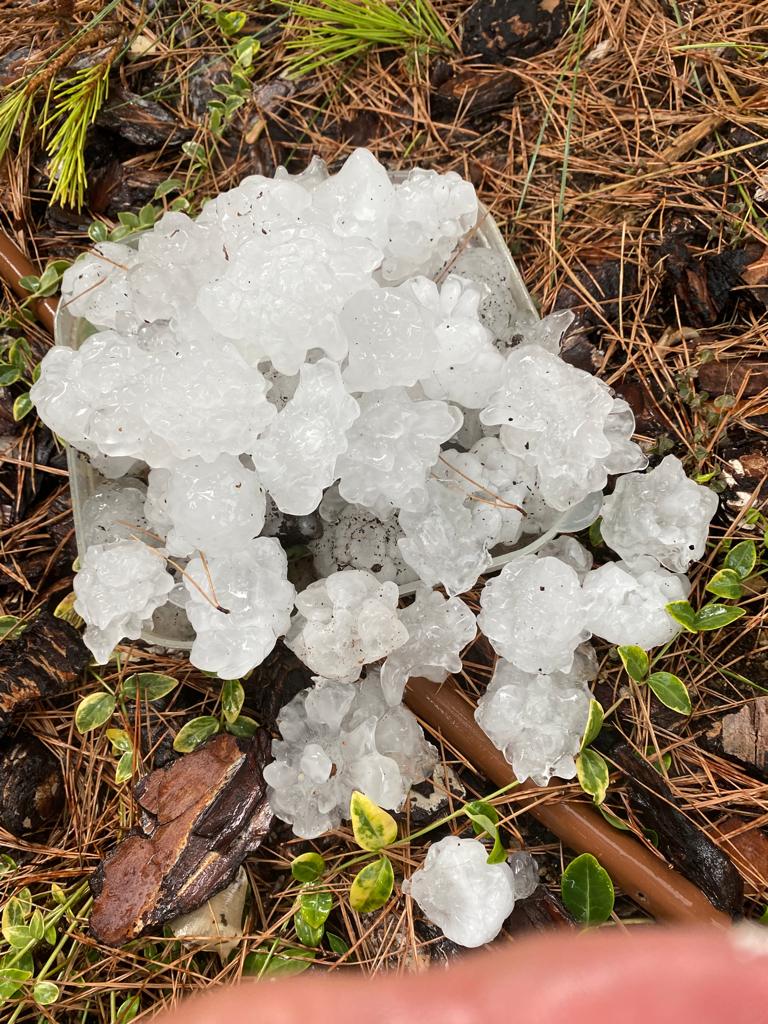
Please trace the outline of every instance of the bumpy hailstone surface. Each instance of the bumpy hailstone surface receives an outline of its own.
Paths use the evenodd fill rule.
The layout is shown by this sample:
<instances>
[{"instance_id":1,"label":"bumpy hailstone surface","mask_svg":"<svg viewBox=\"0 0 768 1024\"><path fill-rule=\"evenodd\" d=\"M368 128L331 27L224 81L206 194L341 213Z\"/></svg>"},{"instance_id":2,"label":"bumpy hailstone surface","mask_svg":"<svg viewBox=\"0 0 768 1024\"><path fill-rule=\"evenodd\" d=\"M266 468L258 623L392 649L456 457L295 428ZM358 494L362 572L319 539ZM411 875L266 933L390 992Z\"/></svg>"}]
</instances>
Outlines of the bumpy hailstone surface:
<instances>
[{"instance_id":1,"label":"bumpy hailstone surface","mask_svg":"<svg viewBox=\"0 0 768 1024\"><path fill-rule=\"evenodd\" d=\"M381 582L364 570L344 570L311 584L296 597L297 612L285 644L315 673L322 678L348 682L358 679L364 665L377 661L403 645L408 639L407 629L400 620L397 609L398 587L390 582Z\"/></svg>"},{"instance_id":2,"label":"bumpy hailstone surface","mask_svg":"<svg viewBox=\"0 0 768 1024\"><path fill-rule=\"evenodd\" d=\"M308 545L318 577L323 578L343 569L360 569L368 571L380 582L390 581L400 585L416 581L416 573L403 561L397 542L403 535L396 515L382 523L374 512L361 506L326 500L328 491L320 507L321 517L325 520L321 537Z\"/></svg>"},{"instance_id":3,"label":"bumpy hailstone surface","mask_svg":"<svg viewBox=\"0 0 768 1024\"><path fill-rule=\"evenodd\" d=\"M571 566L557 558L530 554L516 558L506 564L499 575L486 583L480 598L482 610L478 618L478 624L498 654L524 672L568 672L572 665L575 650L589 635L585 623L585 603L579 576Z\"/></svg>"},{"instance_id":4,"label":"bumpy hailstone surface","mask_svg":"<svg viewBox=\"0 0 768 1024\"><path fill-rule=\"evenodd\" d=\"M368 392L359 401L360 415L348 432L348 448L336 461L336 472L339 477L339 493L347 502L362 505L373 510L383 521L397 508L412 511L422 508L427 500L426 483L430 469L439 458L441 444L449 439L461 427L462 415L458 409L441 401L414 401L405 388L390 388L381 392Z\"/></svg>"},{"instance_id":5,"label":"bumpy hailstone surface","mask_svg":"<svg viewBox=\"0 0 768 1024\"><path fill-rule=\"evenodd\" d=\"M590 692L586 682L596 674L596 660L590 647L586 646L577 652L569 672L542 674L525 672L501 658L497 663L493 677L475 712L475 720L512 766L517 779L522 782L529 778L544 787L552 776L570 780L576 773L575 756L578 752L589 714Z\"/></svg>"},{"instance_id":6,"label":"bumpy hailstone surface","mask_svg":"<svg viewBox=\"0 0 768 1024\"><path fill-rule=\"evenodd\" d=\"M164 559L144 544L133 540L119 540L111 543L91 545L83 556L81 567L74 581L75 610L87 623L84 639L99 665L104 664L121 638L138 639L144 624L165 601L174 584L173 577L166 571Z\"/></svg>"},{"instance_id":7,"label":"bumpy hailstone surface","mask_svg":"<svg viewBox=\"0 0 768 1024\"><path fill-rule=\"evenodd\" d=\"M167 551L173 556L187 556L202 550L209 556L235 554L262 531L265 515L265 496L256 474L232 456L222 455L214 465L198 459L190 459L177 463L170 469L153 469L149 475L146 511L149 527L164 536Z\"/></svg>"},{"instance_id":8,"label":"bumpy hailstone surface","mask_svg":"<svg viewBox=\"0 0 768 1024\"><path fill-rule=\"evenodd\" d=\"M263 770L271 806L277 816L291 824L296 835L305 838L313 838L337 826L347 817L352 791L359 790L385 809L399 809L411 785L427 778L436 764L436 749L426 741L415 717L404 706L390 707L384 699L377 673L373 672L364 680L353 685L319 680L315 686L300 693L280 711L277 722L282 738L273 741L272 752L275 760Z\"/></svg>"},{"instance_id":9,"label":"bumpy hailstone surface","mask_svg":"<svg viewBox=\"0 0 768 1024\"><path fill-rule=\"evenodd\" d=\"M630 474L619 479L612 494L606 497L603 505L601 530L604 541L626 561L640 555L651 555L673 572L685 572L691 563L703 555L710 522L717 510L718 500L715 492L688 479L678 458L668 454L654 470L642 474Z\"/></svg>"},{"instance_id":10,"label":"bumpy hailstone surface","mask_svg":"<svg viewBox=\"0 0 768 1024\"><path fill-rule=\"evenodd\" d=\"M287 561L285 553L276 538L261 537L242 545L237 552L209 557L203 562L199 555L188 562L184 580L187 597L187 614L196 634L190 657L194 665L227 679L239 678L263 661L272 650L276 642L288 630L296 589L287 579Z\"/></svg>"},{"instance_id":11,"label":"bumpy hailstone surface","mask_svg":"<svg viewBox=\"0 0 768 1024\"><path fill-rule=\"evenodd\" d=\"M472 587L491 562L487 529L473 514L473 510L466 503L466 493L443 482L431 480L427 484L427 506L420 512L400 512L399 520L405 536L397 542L404 559L417 573L420 579L430 586L443 585L450 597L463 593Z\"/></svg>"},{"instance_id":12,"label":"bumpy hailstone surface","mask_svg":"<svg viewBox=\"0 0 768 1024\"><path fill-rule=\"evenodd\" d=\"M253 462L259 477L281 511L295 515L307 515L317 508L322 498L323 490L332 484L336 476L336 461L348 446L346 432L361 413L358 404L344 388L338 365L330 360L322 358L317 364L304 364L300 372L300 382L295 393L253 448Z\"/></svg>"},{"instance_id":13,"label":"bumpy hailstone surface","mask_svg":"<svg viewBox=\"0 0 768 1024\"><path fill-rule=\"evenodd\" d=\"M515 873L507 863L487 864L488 849L477 839L448 836L430 846L423 866L403 883L403 891L411 895L429 921L439 927L447 938L462 946L477 947L488 943L498 935L506 919L513 910L516 900L525 894L525 880L519 891Z\"/></svg>"},{"instance_id":14,"label":"bumpy hailstone surface","mask_svg":"<svg viewBox=\"0 0 768 1024\"><path fill-rule=\"evenodd\" d=\"M555 509L565 509L606 485L608 474L617 474L643 468L648 461L631 438L634 427L634 417L625 401L613 397L609 388L599 379L562 361L558 356L535 344L524 344L512 350L507 357L500 386L491 396L488 405L480 416L482 423L500 426L500 438L507 450L528 462L537 470L542 498Z\"/></svg>"},{"instance_id":15,"label":"bumpy hailstone surface","mask_svg":"<svg viewBox=\"0 0 768 1024\"><path fill-rule=\"evenodd\" d=\"M637 645L647 650L668 642L679 632L680 627L665 610L669 602L687 599L691 586L685 576L672 573L661 567L655 559L647 555L630 561L610 562L588 573L584 579L583 588L586 611L586 626L595 635L617 645Z\"/></svg>"},{"instance_id":16,"label":"bumpy hailstone surface","mask_svg":"<svg viewBox=\"0 0 768 1024\"><path fill-rule=\"evenodd\" d=\"M400 619L408 633L408 640L386 658L381 670L381 684L385 697L390 704L395 705L401 701L406 682L411 677L423 677L439 683L444 681L450 673L461 670L460 652L475 638L477 630L475 616L460 598L445 599L441 594L422 585L417 589L413 603L401 610Z\"/></svg>"}]
</instances>

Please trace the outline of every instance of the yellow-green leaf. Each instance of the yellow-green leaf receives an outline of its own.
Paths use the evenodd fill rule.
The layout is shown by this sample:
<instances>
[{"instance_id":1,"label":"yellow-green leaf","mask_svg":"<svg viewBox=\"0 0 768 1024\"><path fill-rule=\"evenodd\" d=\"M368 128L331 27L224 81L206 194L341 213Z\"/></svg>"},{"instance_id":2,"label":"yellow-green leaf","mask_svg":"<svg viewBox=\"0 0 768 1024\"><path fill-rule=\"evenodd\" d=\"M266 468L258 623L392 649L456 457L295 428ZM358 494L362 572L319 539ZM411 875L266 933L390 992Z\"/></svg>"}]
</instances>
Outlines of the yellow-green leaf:
<instances>
[{"instance_id":1,"label":"yellow-green leaf","mask_svg":"<svg viewBox=\"0 0 768 1024\"><path fill-rule=\"evenodd\" d=\"M636 681L641 682L645 680L649 670L649 660L647 652L638 646L630 645L618 646L618 653L626 670L630 677Z\"/></svg>"},{"instance_id":2,"label":"yellow-green leaf","mask_svg":"<svg viewBox=\"0 0 768 1024\"><path fill-rule=\"evenodd\" d=\"M81 616L75 611L74 606L76 595L72 592L60 600L53 613L54 617L67 622L76 629L81 629L85 623Z\"/></svg>"},{"instance_id":3,"label":"yellow-green leaf","mask_svg":"<svg viewBox=\"0 0 768 1024\"><path fill-rule=\"evenodd\" d=\"M740 579L746 579L752 572L756 563L757 554L755 542L751 540L745 540L738 543L731 548L724 559L724 568L735 572Z\"/></svg>"},{"instance_id":4,"label":"yellow-green leaf","mask_svg":"<svg viewBox=\"0 0 768 1024\"><path fill-rule=\"evenodd\" d=\"M746 609L738 607L711 603L701 608L695 616L696 631L709 631L721 628L743 617L746 613Z\"/></svg>"},{"instance_id":5,"label":"yellow-green leaf","mask_svg":"<svg viewBox=\"0 0 768 1024\"><path fill-rule=\"evenodd\" d=\"M369 913L381 908L388 900L392 892L394 884L394 872L388 857L383 856L360 870L353 881L350 889L349 900L352 909L360 913Z\"/></svg>"},{"instance_id":6,"label":"yellow-green leaf","mask_svg":"<svg viewBox=\"0 0 768 1024\"><path fill-rule=\"evenodd\" d=\"M106 730L106 735L112 745L112 751L114 754L128 752L132 751L133 747L132 739L125 729L110 728Z\"/></svg>"},{"instance_id":7,"label":"yellow-green leaf","mask_svg":"<svg viewBox=\"0 0 768 1024\"><path fill-rule=\"evenodd\" d=\"M684 683L677 676L668 672L660 671L651 674L648 679L648 684L655 695L665 706L682 715L690 715L692 709L690 697Z\"/></svg>"},{"instance_id":8,"label":"yellow-green leaf","mask_svg":"<svg viewBox=\"0 0 768 1024\"><path fill-rule=\"evenodd\" d=\"M601 731L604 720L604 711L600 703L593 698L590 701L589 714L580 749L583 750L595 740Z\"/></svg>"},{"instance_id":9,"label":"yellow-green leaf","mask_svg":"<svg viewBox=\"0 0 768 1024\"><path fill-rule=\"evenodd\" d=\"M688 601L682 600L668 603L665 607L667 612L683 629L693 633L697 633L696 618L696 613Z\"/></svg>"},{"instance_id":10,"label":"yellow-green leaf","mask_svg":"<svg viewBox=\"0 0 768 1024\"><path fill-rule=\"evenodd\" d=\"M115 709L115 696L105 691L101 691L89 695L80 702L75 712L75 726L80 733L84 734L105 724L111 717Z\"/></svg>"},{"instance_id":11,"label":"yellow-green leaf","mask_svg":"<svg viewBox=\"0 0 768 1024\"><path fill-rule=\"evenodd\" d=\"M498 814L493 806L484 801L474 801L469 803L463 808L464 812L472 821L473 829L477 835L487 834L493 841L493 847L487 859L487 864L502 863L506 858L506 853L502 844L498 827Z\"/></svg>"},{"instance_id":12,"label":"yellow-green leaf","mask_svg":"<svg viewBox=\"0 0 768 1024\"><path fill-rule=\"evenodd\" d=\"M168 675L157 673L134 673L123 682L121 692L126 699L155 701L164 697L176 688L178 684L177 680Z\"/></svg>"},{"instance_id":13,"label":"yellow-green leaf","mask_svg":"<svg viewBox=\"0 0 768 1024\"><path fill-rule=\"evenodd\" d=\"M592 797L596 804L601 804L605 798L609 783L609 773L607 764L600 753L590 748L586 748L576 757L577 774L579 782L583 791Z\"/></svg>"},{"instance_id":14,"label":"yellow-green leaf","mask_svg":"<svg viewBox=\"0 0 768 1024\"><path fill-rule=\"evenodd\" d=\"M302 891L299 897L301 911L308 924L314 928L318 928L324 924L333 907L333 896L328 890L310 888Z\"/></svg>"},{"instance_id":15,"label":"yellow-green leaf","mask_svg":"<svg viewBox=\"0 0 768 1024\"><path fill-rule=\"evenodd\" d=\"M224 681L222 688L221 697L222 712L227 722L231 724L238 718L242 709L245 697L244 688L238 679L233 679Z\"/></svg>"},{"instance_id":16,"label":"yellow-green leaf","mask_svg":"<svg viewBox=\"0 0 768 1024\"><path fill-rule=\"evenodd\" d=\"M705 589L716 596L728 600L737 600L742 596L743 590L739 575L734 569L725 569L718 571L706 585Z\"/></svg>"},{"instance_id":17,"label":"yellow-green leaf","mask_svg":"<svg viewBox=\"0 0 768 1024\"><path fill-rule=\"evenodd\" d=\"M60 993L60 989L55 983L47 981L42 981L35 984L32 992L33 998L38 1005L45 1006L53 1004L58 1000Z\"/></svg>"},{"instance_id":18,"label":"yellow-green leaf","mask_svg":"<svg viewBox=\"0 0 768 1024\"><path fill-rule=\"evenodd\" d=\"M316 927L312 926L303 914L301 910L297 910L294 915L294 925L297 938L304 946L311 947L315 947L319 945L323 937L324 931L324 925L322 924Z\"/></svg>"},{"instance_id":19,"label":"yellow-green leaf","mask_svg":"<svg viewBox=\"0 0 768 1024\"><path fill-rule=\"evenodd\" d=\"M312 965L316 955L315 951L302 948L287 948L276 951L269 947L263 947L246 956L243 965L243 975L260 978L292 976L301 973Z\"/></svg>"},{"instance_id":20,"label":"yellow-green leaf","mask_svg":"<svg viewBox=\"0 0 768 1024\"><path fill-rule=\"evenodd\" d=\"M133 776L133 751L125 751L121 756L117 764L115 772L115 780L116 784L121 784L130 780Z\"/></svg>"},{"instance_id":21,"label":"yellow-green leaf","mask_svg":"<svg viewBox=\"0 0 768 1024\"><path fill-rule=\"evenodd\" d=\"M298 856L291 862L291 871L294 878L299 881L306 883L317 881L323 874L327 866L324 859L320 854L313 852L308 852Z\"/></svg>"},{"instance_id":22,"label":"yellow-green leaf","mask_svg":"<svg viewBox=\"0 0 768 1024\"><path fill-rule=\"evenodd\" d=\"M173 746L174 750L181 753L188 753L192 751L208 739L218 733L220 726L219 720L212 716L201 716L188 722L181 728L174 741Z\"/></svg>"},{"instance_id":23,"label":"yellow-green leaf","mask_svg":"<svg viewBox=\"0 0 768 1024\"><path fill-rule=\"evenodd\" d=\"M355 840L361 848L375 852L393 843L397 837L397 825L393 817L377 805L360 791L353 791L350 803L350 814Z\"/></svg>"}]
</instances>

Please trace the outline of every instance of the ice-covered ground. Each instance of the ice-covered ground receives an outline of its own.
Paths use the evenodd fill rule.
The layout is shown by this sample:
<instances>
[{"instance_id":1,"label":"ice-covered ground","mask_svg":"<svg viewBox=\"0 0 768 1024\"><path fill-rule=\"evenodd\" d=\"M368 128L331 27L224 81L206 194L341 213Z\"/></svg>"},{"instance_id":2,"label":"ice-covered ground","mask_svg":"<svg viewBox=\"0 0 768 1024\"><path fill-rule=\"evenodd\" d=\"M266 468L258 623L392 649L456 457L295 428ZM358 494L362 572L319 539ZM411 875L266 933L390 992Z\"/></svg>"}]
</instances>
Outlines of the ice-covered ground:
<instances>
[{"instance_id":1,"label":"ice-covered ground","mask_svg":"<svg viewBox=\"0 0 768 1024\"><path fill-rule=\"evenodd\" d=\"M534 322L511 303L507 265L499 254L474 245L479 203L472 186L455 174L416 169L396 184L369 151L356 150L333 176L316 160L303 175L253 176L207 203L197 219L169 211L133 245L102 242L65 272L62 302L94 329L77 350L57 346L46 356L31 395L43 420L103 472L105 484L83 507L86 544L75 586L77 611L86 621L85 641L102 664L122 637L136 639L167 599L184 606L195 633L192 664L226 678L240 677L261 663L281 637L316 675L316 684L283 708L268 779L273 807L301 836L313 836L340 824L354 788L387 807L399 807L411 783L431 772L435 754L401 700L411 675L439 682L461 668L461 654L480 628L498 655L495 671L476 718L522 779L572 778L595 669L589 636L650 649L671 640L678 628L664 607L689 593L685 570L702 552L718 499L688 477L672 455L648 472L629 407L600 380L560 359L560 338L571 322L566 312ZM411 892L432 917L469 946L488 941L520 892L507 865L487 865L476 840L441 841L411 880ZM317 581L296 590L274 526L294 520L310 525ZM592 555L567 533L587 526L601 510L603 538L618 557L593 568ZM462 595L478 586L496 553L530 545L483 586L477 619ZM474 901L453 880L464 872L498 907L497 917L476 919ZM416 591L412 604L398 601L403 583Z\"/></svg>"}]
</instances>

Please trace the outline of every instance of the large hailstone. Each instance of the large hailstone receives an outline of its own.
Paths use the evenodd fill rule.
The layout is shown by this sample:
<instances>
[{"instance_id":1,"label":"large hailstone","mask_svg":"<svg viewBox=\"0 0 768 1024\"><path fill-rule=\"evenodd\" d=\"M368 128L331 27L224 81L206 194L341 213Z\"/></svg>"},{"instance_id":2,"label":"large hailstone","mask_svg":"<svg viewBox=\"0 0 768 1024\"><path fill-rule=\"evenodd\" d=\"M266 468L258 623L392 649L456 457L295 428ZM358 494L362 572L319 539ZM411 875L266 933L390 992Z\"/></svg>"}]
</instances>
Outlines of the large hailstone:
<instances>
[{"instance_id":1,"label":"large hailstone","mask_svg":"<svg viewBox=\"0 0 768 1024\"><path fill-rule=\"evenodd\" d=\"M436 764L436 750L426 741L416 719L404 706L388 707L382 695L376 672L364 680L353 685L319 680L314 687L304 690L282 708L277 720L282 739L273 741L272 753L275 760L264 769L270 803L275 814L292 825L295 835L312 839L336 827L347 818L352 791L359 790L383 808L399 809L412 785L426 779Z\"/></svg>"},{"instance_id":2,"label":"large hailstone","mask_svg":"<svg viewBox=\"0 0 768 1024\"><path fill-rule=\"evenodd\" d=\"M435 471L436 477L450 482L454 490L465 495L464 504L470 510L473 521L484 531L489 548L499 544L514 545L522 534L528 513L526 506L532 498L532 474L523 461L507 452L497 437L486 437L473 444L468 452L445 450Z\"/></svg>"},{"instance_id":3,"label":"large hailstone","mask_svg":"<svg viewBox=\"0 0 768 1024\"><path fill-rule=\"evenodd\" d=\"M631 438L635 420L627 403L613 397L609 387L597 378L566 363L556 355L535 344L525 344L511 351L507 357L500 386L479 416L483 424L500 425L500 438L506 449L536 467L542 497L553 508L564 510L605 487L608 475L644 468L647 460Z\"/></svg>"},{"instance_id":4,"label":"large hailstone","mask_svg":"<svg viewBox=\"0 0 768 1024\"><path fill-rule=\"evenodd\" d=\"M276 370L288 375L297 373L311 348L322 349L331 359L342 360L347 352L347 341L337 317L347 299L370 284L370 275L381 259L380 252L364 240L341 240L324 227L304 224L264 236L260 232L242 247L227 271L201 288L197 297L197 306L215 330L233 341L251 365L268 358Z\"/></svg>"},{"instance_id":5,"label":"large hailstone","mask_svg":"<svg viewBox=\"0 0 768 1024\"><path fill-rule=\"evenodd\" d=\"M430 846L423 865L403 882L402 890L413 898L429 921L439 927L447 938L460 945L468 947L482 946L495 938L513 909L517 898L530 894L530 888L523 883L519 892L513 869L506 863L487 864L488 850L478 839L448 836Z\"/></svg>"},{"instance_id":6,"label":"large hailstone","mask_svg":"<svg viewBox=\"0 0 768 1024\"><path fill-rule=\"evenodd\" d=\"M478 202L473 185L455 172L439 173L433 170L415 168L395 187L388 227L388 237L385 247L385 257L381 271L385 281L399 281L416 273L432 277L447 260L461 239L476 223L478 212Z\"/></svg>"},{"instance_id":7,"label":"large hailstone","mask_svg":"<svg viewBox=\"0 0 768 1024\"><path fill-rule=\"evenodd\" d=\"M587 683L596 673L596 661L593 651L586 645L577 652L570 671L544 674L526 672L499 658L492 679L475 712L475 719L480 727L512 766L517 780L522 782L529 778L541 786L546 786L552 776L568 780L576 775L576 759L587 722L591 696Z\"/></svg>"},{"instance_id":8,"label":"large hailstone","mask_svg":"<svg viewBox=\"0 0 768 1024\"><path fill-rule=\"evenodd\" d=\"M339 492L346 501L370 508L384 521L396 509L418 510L426 504L426 483L430 469L438 459L441 445L461 427L462 415L458 409L441 401L416 401L402 388L390 388L384 391L370 392L359 398L360 416L347 433L348 449L339 458L336 465Z\"/></svg>"},{"instance_id":9,"label":"large hailstone","mask_svg":"<svg viewBox=\"0 0 768 1024\"><path fill-rule=\"evenodd\" d=\"M212 230L218 237L227 262L235 261L240 249L258 234L266 239L274 233L279 233L311 218L311 197L296 181L252 175L243 179L237 187L221 193L205 203L196 223Z\"/></svg>"},{"instance_id":10,"label":"large hailstone","mask_svg":"<svg viewBox=\"0 0 768 1024\"><path fill-rule=\"evenodd\" d=\"M416 512L400 512L399 520L405 536L397 542L406 563L416 571L421 580L430 586L443 585L450 597L470 590L491 563L486 525L473 515L473 510L467 506L465 492L456 490L448 483L431 480L427 484L428 503L423 510Z\"/></svg>"},{"instance_id":11,"label":"large hailstone","mask_svg":"<svg viewBox=\"0 0 768 1024\"><path fill-rule=\"evenodd\" d=\"M345 239L367 239L379 248L383 248L388 239L388 225L395 196L395 189L386 170L369 150L358 148L350 155L336 174L312 183L311 194L313 211L325 222L329 224L335 234Z\"/></svg>"},{"instance_id":12,"label":"large hailstone","mask_svg":"<svg viewBox=\"0 0 768 1024\"><path fill-rule=\"evenodd\" d=\"M202 670L215 673L222 679L239 678L261 663L273 649L278 638L288 630L296 590L287 579L287 558L277 539L260 537L241 546L237 552L209 557L204 560L198 555L188 563L184 577L184 585L187 594L186 611L196 635L190 654L191 663Z\"/></svg>"},{"instance_id":13,"label":"large hailstone","mask_svg":"<svg viewBox=\"0 0 768 1024\"><path fill-rule=\"evenodd\" d=\"M307 515L318 507L323 491L335 480L337 459L347 448L346 432L359 415L359 406L343 385L338 365L327 358L313 364L304 364L300 371L300 382L295 393L252 449L253 462L263 484L281 511L294 515Z\"/></svg>"},{"instance_id":14,"label":"large hailstone","mask_svg":"<svg viewBox=\"0 0 768 1024\"><path fill-rule=\"evenodd\" d=\"M449 674L460 671L462 666L460 652L475 638L477 631L475 616L463 601L458 598L447 599L438 592L421 585L417 588L414 602L400 612L400 621L408 631L407 642L388 656L381 669L381 684L385 697L391 705L401 702L406 683L410 677L423 677L438 683L443 682Z\"/></svg>"},{"instance_id":15,"label":"large hailstone","mask_svg":"<svg viewBox=\"0 0 768 1024\"><path fill-rule=\"evenodd\" d=\"M286 644L316 675L331 680L349 682L359 679L363 666L388 655L406 642L409 635L397 616L398 587L392 582L379 583L372 574L361 570L343 570L310 585L295 598L297 611Z\"/></svg>"},{"instance_id":16,"label":"large hailstone","mask_svg":"<svg viewBox=\"0 0 768 1024\"><path fill-rule=\"evenodd\" d=\"M471 283L450 275L441 286L425 277L411 278L396 288L375 288L359 292L343 308L340 320L349 340L349 364L343 376L350 390L369 391L394 386L410 386L421 380L430 398L447 398L479 406L496 385L503 365L501 357L493 365L494 379L490 379L488 360L481 357L492 347L489 333L479 320L479 293ZM438 371L448 375L438 379Z\"/></svg>"},{"instance_id":17,"label":"large hailstone","mask_svg":"<svg viewBox=\"0 0 768 1024\"><path fill-rule=\"evenodd\" d=\"M233 456L223 455L213 464L194 458L177 463L170 469L153 469L149 475L146 511L149 525L166 538L165 547L173 556L187 556L199 550L208 556L234 554L260 533L264 524L266 499L255 473Z\"/></svg>"},{"instance_id":18,"label":"large hailstone","mask_svg":"<svg viewBox=\"0 0 768 1024\"><path fill-rule=\"evenodd\" d=\"M59 435L85 453L139 459L157 467L170 465L176 460L196 456L212 463L223 453L238 455L251 449L261 431L275 415L275 408L265 399L267 384L260 372L246 364L230 343L177 337L169 327L151 325L132 337L105 330L89 337L77 351L56 345L42 360L40 377L29 392L43 420Z\"/></svg>"},{"instance_id":19,"label":"large hailstone","mask_svg":"<svg viewBox=\"0 0 768 1024\"><path fill-rule=\"evenodd\" d=\"M685 572L691 563L704 555L709 525L718 508L718 498L712 490L688 478L679 459L668 454L657 467L643 474L632 473L617 480L613 493L605 498L602 509L601 533L605 542L626 561L640 555L651 555L673 572Z\"/></svg>"},{"instance_id":20,"label":"large hailstone","mask_svg":"<svg viewBox=\"0 0 768 1024\"><path fill-rule=\"evenodd\" d=\"M393 516L384 523L370 510L361 506L342 503L329 517L323 512L330 490L325 496L320 506L320 513L325 521L322 536L308 544L313 560L317 576L323 578L344 569L359 569L368 571L380 582L390 581L400 585L412 582L417 579L416 573L403 561L397 542L403 535L397 517Z\"/></svg>"},{"instance_id":21,"label":"large hailstone","mask_svg":"<svg viewBox=\"0 0 768 1024\"><path fill-rule=\"evenodd\" d=\"M134 312L130 286L128 282L128 271L140 260L136 251L123 244L107 242L102 242L76 260L63 274L61 289L61 307L74 317L81 317L97 328L132 328L139 322Z\"/></svg>"},{"instance_id":22,"label":"large hailstone","mask_svg":"<svg viewBox=\"0 0 768 1024\"><path fill-rule=\"evenodd\" d=\"M572 567L554 557L539 557L531 554L517 557L506 564L499 575L486 583L480 597L482 610L478 617L478 624L498 654L525 672L536 673L566 672L571 668L576 648L590 636L585 621L585 602L579 577Z\"/></svg>"},{"instance_id":23,"label":"large hailstone","mask_svg":"<svg viewBox=\"0 0 768 1024\"><path fill-rule=\"evenodd\" d=\"M687 599L691 585L685 576L672 573L661 567L655 559L648 555L630 561L610 562L588 573L584 579L583 588L586 612L585 628L610 643L621 645L635 645L647 650L666 643L675 637L681 628L666 610L667 603Z\"/></svg>"},{"instance_id":24,"label":"large hailstone","mask_svg":"<svg viewBox=\"0 0 768 1024\"><path fill-rule=\"evenodd\" d=\"M111 543L91 545L86 551L73 584L75 596L74 609L87 623L83 639L98 664L105 664L121 638L137 639L157 608L164 604L174 585L173 577L167 572L163 555L137 540L119 540Z\"/></svg>"}]
</instances>

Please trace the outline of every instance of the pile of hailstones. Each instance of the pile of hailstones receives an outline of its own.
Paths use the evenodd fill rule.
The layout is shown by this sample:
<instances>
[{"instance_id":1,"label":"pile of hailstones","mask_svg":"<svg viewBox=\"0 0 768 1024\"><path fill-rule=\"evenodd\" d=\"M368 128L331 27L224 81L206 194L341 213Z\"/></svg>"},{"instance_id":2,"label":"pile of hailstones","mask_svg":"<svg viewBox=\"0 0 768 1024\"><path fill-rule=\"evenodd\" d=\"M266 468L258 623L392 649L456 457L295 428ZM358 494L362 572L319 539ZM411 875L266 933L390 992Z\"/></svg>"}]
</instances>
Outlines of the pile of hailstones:
<instances>
[{"instance_id":1,"label":"pile of hailstones","mask_svg":"<svg viewBox=\"0 0 768 1024\"><path fill-rule=\"evenodd\" d=\"M677 628L664 605L689 593L684 571L702 552L717 498L690 480L672 456L647 473L630 409L599 380L563 361L557 352L568 314L533 322L510 302L506 266L499 254L472 242L479 211L473 187L455 174L416 169L396 184L368 151L357 150L332 177L317 159L301 176L252 177L206 204L196 220L170 211L132 245L102 242L64 274L62 303L95 329L79 348L55 347L46 357L31 395L43 420L108 479L84 509L88 543L75 584L76 608L87 624L84 639L100 664L122 638L137 638L167 601L183 607L195 633L191 662L224 678L241 677L263 661L279 638L315 673L315 684L283 707L267 776L273 808L301 837L314 837L340 824L354 788L391 810L434 769L435 751L401 700L409 676L444 681L480 627L498 654L497 667L475 717L509 761L518 779L572 778L596 669L589 636L650 649L671 640ZM415 899L456 939L473 945L491 938L515 898L530 889L530 866L487 865L476 840L443 840L409 884ZM276 531L280 521L318 511L325 531L312 547L319 579L297 594ZM592 556L568 533L587 525L600 513L604 540L620 559L592 568ZM520 551L482 589L478 616L459 598L488 571L495 551ZM400 610L398 584L416 584L413 602ZM620 478L603 501L609 474Z\"/></svg>"}]
</instances>

